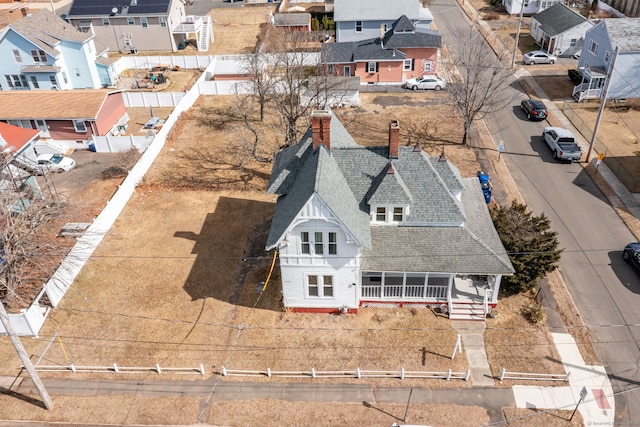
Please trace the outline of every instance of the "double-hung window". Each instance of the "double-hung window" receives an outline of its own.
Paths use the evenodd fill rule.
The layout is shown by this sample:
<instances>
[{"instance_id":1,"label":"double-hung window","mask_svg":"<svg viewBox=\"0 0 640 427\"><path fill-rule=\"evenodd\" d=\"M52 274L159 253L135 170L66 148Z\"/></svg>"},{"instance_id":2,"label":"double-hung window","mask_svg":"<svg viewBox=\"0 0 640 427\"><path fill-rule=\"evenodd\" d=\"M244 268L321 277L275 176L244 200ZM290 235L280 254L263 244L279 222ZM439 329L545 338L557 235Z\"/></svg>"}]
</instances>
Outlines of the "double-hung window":
<instances>
[{"instance_id":1,"label":"double-hung window","mask_svg":"<svg viewBox=\"0 0 640 427\"><path fill-rule=\"evenodd\" d=\"M598 45L595 41L591 40L590 42L589 49L590 52L595 55L597 54Z\"/></svg>"},{"instance_id":2,"label":"double-hung window","mask_svg":"<svg viewBox=\"0 0 640 427\"><path fill-rule=\"evenodd\" d=\"M368 62L367 65L367 72L370 73L376 73L377 71L377 63L375 62Z\"/></svg>"},{"instance_id":3,"label":"double-hung window","mask_svg":"<svg viewBox=\"0 0 640 427\"><path fill-rule=\"evenodd\" d=\"M148 28L148 18L146 17L142 17L141 16L140 21L142 28Z\"/></svg>"},{"instance_id":4,"label":"double-hung window","mask_svg":"<svg viewBox=\"0 0 640 427\"><path fill-rule=\"evenodd\" d=\"M308 275L307 278L307 293L309 297L320 298L332 298L334 293L333 292L333 276L315 275Z\"/></svg>"},{"instance_id":5,"label":"double-hung window","mask_svg":"<svg viewBox=\"0 0 640 427\"><path fill-rule=\"evenodd\" d=\"M363 22L361 21L355 21L355 32L358 33L362 32L363 30Z\"/></svg>"},{"instance_id":6,"label":"double-hung window","mask_svg":"<svg viewBox=\"0 0 640 427\"><path fill-rule=\"evenodd\" d=\"M13 55L16 63L22 63L22 59L19 50L12 50Z\"/></svg>"},{"instance_id":7,"label":"double-hung window","mask_svg":"<svg viewBox=\"0 0 640 427\"><path fill-rule=\"evenodd\" d=\"M304 231L300 233L300 250L301 254L310 255L337 255L338 249L337 236L337 232L310 232Z\"/></svg>"}]
</instances>

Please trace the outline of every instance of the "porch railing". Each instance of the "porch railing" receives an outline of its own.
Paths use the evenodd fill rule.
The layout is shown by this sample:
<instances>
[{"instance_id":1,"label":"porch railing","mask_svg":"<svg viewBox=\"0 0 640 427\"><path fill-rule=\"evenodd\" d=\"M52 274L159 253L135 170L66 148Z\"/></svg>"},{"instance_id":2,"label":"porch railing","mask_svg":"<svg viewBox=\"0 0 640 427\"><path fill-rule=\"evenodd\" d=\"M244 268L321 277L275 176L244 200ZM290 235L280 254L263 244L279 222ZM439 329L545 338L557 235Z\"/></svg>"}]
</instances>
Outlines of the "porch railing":
<instances>
[{"instance_id":1,"label":"porch railing","mask_svg":"<svg viewBox=\"0 0 640 427\"><path fill-rule=\"evenodd\" d=\"M448 286L431 286L411 285L407 286L397 285L386 286L374 285L362 285L362 297L370 299L413 299L444 300L446 297Z\"/></svg>"},{"instance_id":2,"label":"porch railing","mask_svg":"<svg viewBox=\"0 0 640 427\"><path fill-rule=\"evenodd\" d=\"M573 94L574 99L577 95L577 101L579 102L585 99L592 99L601 97L602 88L598 88L590 89L589 86L589 82L583 83L574 87Z\"/></svg>"}]
</instances>

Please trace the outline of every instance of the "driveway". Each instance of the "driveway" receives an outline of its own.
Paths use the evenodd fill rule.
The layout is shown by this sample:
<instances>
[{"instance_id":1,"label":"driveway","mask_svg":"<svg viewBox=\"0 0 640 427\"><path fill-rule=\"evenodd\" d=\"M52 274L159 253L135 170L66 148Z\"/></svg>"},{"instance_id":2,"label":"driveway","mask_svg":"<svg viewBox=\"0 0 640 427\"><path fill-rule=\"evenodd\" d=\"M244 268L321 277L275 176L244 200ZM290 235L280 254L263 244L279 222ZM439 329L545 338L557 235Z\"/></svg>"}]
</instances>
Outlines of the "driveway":
<instances>
[{"instance_id":1,"label":"driveway","mask_svg":"<svg viewBox=\"0 0 640 427\"><path fill-rule=\"evenodd\" d=\"M86 150L78 150L68 156L76 160L76 167L72 170L68 172L52 173L49 176L55 187L57 193L70 202L83 201L88 201L87 198L91 196L84 194L86 189L90 186L92 182L101 178L101 173L107 168L118 164L122 154L116 153L97 153ZM41 177L38 177L39 184L43 186L45 180Z\"/></svg>"}]
</instances>

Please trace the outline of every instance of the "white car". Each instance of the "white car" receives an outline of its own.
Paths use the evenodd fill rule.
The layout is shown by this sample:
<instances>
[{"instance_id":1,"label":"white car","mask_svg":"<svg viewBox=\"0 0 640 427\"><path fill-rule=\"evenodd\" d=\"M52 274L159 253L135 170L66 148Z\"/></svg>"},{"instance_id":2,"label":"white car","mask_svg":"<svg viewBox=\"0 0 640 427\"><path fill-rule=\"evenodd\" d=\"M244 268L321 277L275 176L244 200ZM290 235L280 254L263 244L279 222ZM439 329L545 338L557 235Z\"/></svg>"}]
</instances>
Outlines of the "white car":
<instances>
[{"instance_id":1,"label":"white car","mask_svg":"<svg viewBox=\"0 0 640 427\"><path fill-rule=\"evenodd\" d=\"M536 51L532 51L527 53L523 55L523 59L522 61L524 65L539 64L553 64L557 61L557 57L547 53L543 51L538 50Z\"/></svg>"},{"instance_id":2,"label":"white car","mask_svg":"<svg viewBox=\"0 0 640 427\"><path fill-rule=\"evenodd\" d=\"M446 82L438 76L430 76L426 75L419 78L413 79L408 79L402 86L405 88L413 90L424 89L422 90L429 89L436 90L436 91L440 90L446 86Z\"/></svg>"},{"instance_id":3,"label":"white car","mask_svg":"<svg viewBox=\"0 0 640 427\"><path fill-rule=\"evenodd\" d=\"M59 154L40 154L37 158L38 165L42 166L42 167L51 171L55 171L59 172L68 171L72 170L76 164L75 160L68 157L63 156Z\"/></svg>"}]
</instances>

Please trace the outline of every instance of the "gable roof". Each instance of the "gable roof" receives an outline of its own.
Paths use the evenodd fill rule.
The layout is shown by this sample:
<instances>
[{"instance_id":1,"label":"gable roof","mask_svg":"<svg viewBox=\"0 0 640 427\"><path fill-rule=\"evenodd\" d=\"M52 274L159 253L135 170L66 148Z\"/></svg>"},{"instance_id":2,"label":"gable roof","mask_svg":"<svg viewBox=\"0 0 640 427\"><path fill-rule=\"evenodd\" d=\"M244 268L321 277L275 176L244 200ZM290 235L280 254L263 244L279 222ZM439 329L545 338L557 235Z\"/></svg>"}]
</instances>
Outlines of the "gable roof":
<instances>
[{"instance_id":1,"label":"gable roof","mask_svg":"<svg viewBox=\"0 0 640 427\"><path fill-rule=\"evenodd\" d=\"M366 147L355 144L349 136L347 143L340 141L343 135L334 135L331 127L330 149L323 145L313 148L311 128L300 142L279 152L276 157L267 192L279 195L266 247L271 250L282 240L305 205L316 198L320 199L343 228L362 249L361 256L361 269L376 271L423 271L480 274L513 274L513 268L494 228L477 178L462 179L456 167L441 158L429 156L417 146L398 147L398 158L389 159L389 146ZM371 226L371 205L409 205L402 223L395 226ZM331 112L331 125L338 120Z\"/></svg>"},{"instance_id":2,"label":"gable roof","mask_svg":"<svg viewBox=\"0 0 640 427\"><path fill-rule=\"evenodd\" d=\"M415 20L420 19L420 2L416 0L334 0L334 19L336 22L345 21L354 21L358 20L367 21L379 20L386 21L394 19L402 14L407 15L410 19Z\"/></svg>"},{"instance_id":3,"label":"gable roof","mask_svg":"<svg viewBox=\"0 0 640 427\"><path fill-rule=\"evenodd\" d=\"M110 16L114 7L118 9L117 15L120 16L145 14L143 15L166 15L169 13L171 4L173 0L79 0L74 0L72 5L67 15L69 18L97 16Z\"/></svg>"},{"instance_id":4,"label":"gable roof","mask_svg":"<svg viewBox=\"0 0 640 427\"><path fill-rule=\"evenodd\" d=\"M559 35L570 29L587 21L585 17L579 14L568 7L561 3L557 3L550 7L531 17L540 23L542 31L551 36Z\"/></svg>"},{"instance_id":5,"label":"gable roof","mask_svg":"<svg viewBox=\"0 0 640 427\"><path fill-rule=\"evenodd\" d=\"M604 24L614 48L617 44L622 51L635 51L640 50L640 18L608 18L603 20Z\"/></svg>"},{"instance_id":6,"label":"gable roof","mask_svg":"<svg viewBox=\"0 0 640 427\"><path fill-rule=\"evenodd\" d=\"M39 90L23 91L0 91L0 120L19 119L46 119L53 120L58 119L62 120L83 119L92 120L96 118L107 96L119 91L97 90L80 90L58 91Z\"/></svg>"},{"instance_id":7,"label":"gable roof","mask_svg":"<svg viewBox=\"0 0 640 427\"><path fill-rule=\"evenodd\" d=\"M7 147L13 147L12 153L19 153L24 146L40 134L40 130L22 128L17 126L14 126L0 121L0 139L7 143ZM4 149L6 147L0 147L0 149Z\"/></svg>"},{"instance_id":8,"label":"gable roof","mask_svg":"<svg viewBox=\"0 0 640 427\"><path fill-rule=\"evenodd\" d=\"M339 63L375 60L381 61L390 60L402 60L406 59L406 54L398 49L409 48L441 48L441 36L436 30L418 29L403 15L394 22L391 29L387 31L381 41L380 37L358 41L327 43L322 44L322 58L325 63Z\"/></svg>"},{"instance_id":9,"label":"gable roof","mask_svg":"<svg viewBox=\"0 0 640 427\"><path fill-rule=\"evenodd\" d=\"M81 32L68 23L46 9L40 9L35 12L24 17L10 24L8 28L12 30L44 51L52 57L58 57L61 53L55 48L63 41L69 41L79 43L84 43L93 38L94 34Z\"/></svg>"}]
</instances>

